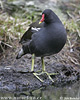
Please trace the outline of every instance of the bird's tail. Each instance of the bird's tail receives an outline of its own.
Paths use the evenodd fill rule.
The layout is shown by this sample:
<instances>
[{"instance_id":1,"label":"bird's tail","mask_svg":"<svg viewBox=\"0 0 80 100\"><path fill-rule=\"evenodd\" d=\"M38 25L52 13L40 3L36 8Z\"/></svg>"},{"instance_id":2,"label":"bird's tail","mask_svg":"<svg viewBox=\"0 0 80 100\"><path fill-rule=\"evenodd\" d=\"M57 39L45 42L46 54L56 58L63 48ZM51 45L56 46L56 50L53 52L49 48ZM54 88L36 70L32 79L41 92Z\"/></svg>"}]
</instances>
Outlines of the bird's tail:
<instances>
[{"instance_id":1,"label":"bird's tail","mask_svg":"<svg viewBox=\"0 0 80 100\"><path fill-rule=\"evenodd\" d=\"M16 59L20 59L24 54L23 48L21 48L21 49L16 57Z\"/></svg>"},{"instance_id":2,"label":"bird's tail","mask_svg":"<svg viewBox=\"0 0 80 100\"><path fill-rule=\"evenodd\" d=\"M24 55L30 52L29 51L28 45L24 44L16 57L16 59L19 59Z\"/></svg>"}]
</instances>

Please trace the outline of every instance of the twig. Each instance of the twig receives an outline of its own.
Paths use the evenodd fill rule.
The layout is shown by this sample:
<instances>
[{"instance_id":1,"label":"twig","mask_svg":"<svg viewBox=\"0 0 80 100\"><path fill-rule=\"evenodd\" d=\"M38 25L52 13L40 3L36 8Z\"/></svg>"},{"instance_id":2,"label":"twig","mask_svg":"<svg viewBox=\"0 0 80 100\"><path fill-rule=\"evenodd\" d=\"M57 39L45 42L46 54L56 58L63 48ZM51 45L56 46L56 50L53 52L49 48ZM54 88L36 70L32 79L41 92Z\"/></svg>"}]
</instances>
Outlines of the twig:
<instances>
[{"instance_id":1,"label":"twig","mask_svg":"<svg viewBox=\"0 0 80 100\"><path fill-rule=\"evenodd\" d=\"M2 43L11 48L12 48L12 46L8 44L1 41Z\"/></svg>"},{"instance_id":2,"label":"twig","mask_svg":"<svg viewBox=\"0 0 80 100\"><path fill-rule=\"evenodd\" d=\"M67 11L67 13L73 20L74 18L75 17L71 15L69 11Z\"/></svg>"},{"instance_id":3,"label":"twig","mask_svg":"<svg viewBox=\"0 0 80 100\"><path fill-rule=\"evenodd\" d=\"M0 3L2 10L4 9L2 0L0 0Z\"/></svg>"},{"instance_id":4,"label":"twig","mask_svg":"<svg viewBox=\"0 0 80 100\"><path fill-rule=\"evenodd\" d=\"M72 63L79 65L79 63L77 59L73 57L68 56L70 57L68 57Z\"/></svg>"}]
</instances>

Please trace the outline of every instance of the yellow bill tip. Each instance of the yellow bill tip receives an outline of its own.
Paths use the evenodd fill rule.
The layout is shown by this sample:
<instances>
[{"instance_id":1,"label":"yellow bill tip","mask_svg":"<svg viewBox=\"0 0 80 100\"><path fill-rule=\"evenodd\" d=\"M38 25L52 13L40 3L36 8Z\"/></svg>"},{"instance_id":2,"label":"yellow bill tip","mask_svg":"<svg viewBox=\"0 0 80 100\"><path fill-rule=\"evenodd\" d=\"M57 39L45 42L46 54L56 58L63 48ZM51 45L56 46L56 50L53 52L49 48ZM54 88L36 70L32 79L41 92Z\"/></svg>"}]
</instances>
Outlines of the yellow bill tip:
<instances>
[{"instance_id":1,"label":"yellow bill tip","mask_svg":"<svg viewBox=\"0 0 80 100\"><path fill-rule=\"evenodd\" d=\"M43 23L41 22L40 20L39 24Z\"/></svg>"}]
</instances>

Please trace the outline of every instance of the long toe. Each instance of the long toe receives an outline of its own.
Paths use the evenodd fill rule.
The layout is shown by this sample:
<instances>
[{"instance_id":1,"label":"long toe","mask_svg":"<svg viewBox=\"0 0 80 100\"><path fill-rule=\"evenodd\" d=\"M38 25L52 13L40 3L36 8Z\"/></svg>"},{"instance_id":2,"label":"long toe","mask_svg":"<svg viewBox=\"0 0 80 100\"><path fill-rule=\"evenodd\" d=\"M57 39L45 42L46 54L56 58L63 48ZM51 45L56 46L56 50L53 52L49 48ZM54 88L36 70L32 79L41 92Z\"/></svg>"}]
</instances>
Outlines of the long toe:
<instances>
[{"instance_id":1,"label":"long toe","mask_svg":"<svg viewBox=\"0 0 80 100\"><path fill-rule=\"evenodd\" d=\"M33 75L41 82L45 82L40 78L38 73L33 73Z\"/></svg>"}]
</instances>

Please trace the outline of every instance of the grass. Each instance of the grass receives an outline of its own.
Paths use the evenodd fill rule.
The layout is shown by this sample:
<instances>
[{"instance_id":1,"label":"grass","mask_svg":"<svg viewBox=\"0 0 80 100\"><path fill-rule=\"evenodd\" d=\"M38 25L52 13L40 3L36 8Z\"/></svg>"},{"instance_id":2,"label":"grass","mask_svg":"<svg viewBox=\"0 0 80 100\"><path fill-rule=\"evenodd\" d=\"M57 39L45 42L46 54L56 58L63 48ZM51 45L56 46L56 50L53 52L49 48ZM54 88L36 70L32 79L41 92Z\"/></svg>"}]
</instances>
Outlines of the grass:
<instances>
[{"instance_id":1,"label":"grass","mask_svg":"<svg viewBox=\"0 0 80 100\"><path fill-rule=\"evenodd\" d=\"M9 16L7 13L4 13L0 14L0 37L3 38L4 43L5 42L9 42L10 44L9 40L13 39L13 40L17 38L20 38L23 32L24 33L26 31L28 24L29 23L32 21L28 20L26 19L28 18L23 19L23 17L21 20L21 18ZM5 37L5 38L4 39L4 37Z\"/></svg>"}]
</instances>

